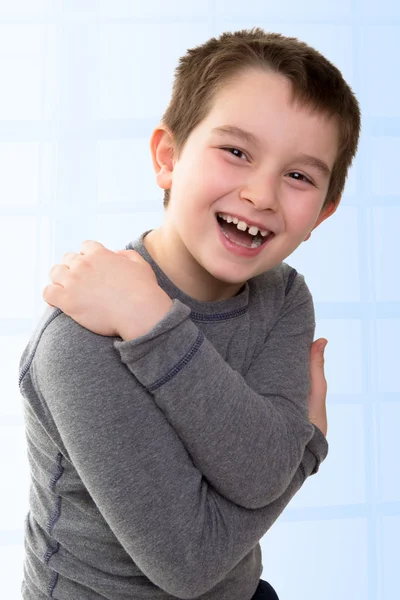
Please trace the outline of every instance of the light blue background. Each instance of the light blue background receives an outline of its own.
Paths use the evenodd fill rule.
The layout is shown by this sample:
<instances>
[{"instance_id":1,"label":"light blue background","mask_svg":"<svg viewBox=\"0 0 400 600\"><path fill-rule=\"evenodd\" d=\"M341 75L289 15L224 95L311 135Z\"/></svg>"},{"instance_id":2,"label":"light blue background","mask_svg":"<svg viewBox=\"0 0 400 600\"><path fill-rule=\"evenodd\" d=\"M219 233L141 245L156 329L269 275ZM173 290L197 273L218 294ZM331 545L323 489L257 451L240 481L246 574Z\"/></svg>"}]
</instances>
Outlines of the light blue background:
<instances>
[{"instance_id":1,"label":"light blue background","mask_svg":"<svg viewBox=\"0 0 400 600\"><path fill-rule=\"evenodd\" d=\"M111 249L121 248L145 229L158 226L162 219L162 191L155 185L148 140L168 102L176 60L188 49L224 31L256 26L298 37L314 46L339 67L359 98L363 113L363 129L360 147L340 208L333 218L325 222L287 261L304 274L314 296L317 320L316 337L327 337L326 364L330 452L318 475L309 479L262 541L264 578L271 582L282 600L388 600L400 598L399 562L400 512L399 456L400 390L398 343L400 336L399 234L400 88L400 3L395 0L280 0L276 2L248 0L143 0L6 0L0 2L0 249L2 276L0 335L1 384L0 427L0 557L2 594L9 600L19 599L23 552L23 521L27 509L29 477L18 378L18 360L45 306L41 293L49 281L48 271L68 251L77 251L85 239L95 239Z\"/></svg>"}]
</instances>

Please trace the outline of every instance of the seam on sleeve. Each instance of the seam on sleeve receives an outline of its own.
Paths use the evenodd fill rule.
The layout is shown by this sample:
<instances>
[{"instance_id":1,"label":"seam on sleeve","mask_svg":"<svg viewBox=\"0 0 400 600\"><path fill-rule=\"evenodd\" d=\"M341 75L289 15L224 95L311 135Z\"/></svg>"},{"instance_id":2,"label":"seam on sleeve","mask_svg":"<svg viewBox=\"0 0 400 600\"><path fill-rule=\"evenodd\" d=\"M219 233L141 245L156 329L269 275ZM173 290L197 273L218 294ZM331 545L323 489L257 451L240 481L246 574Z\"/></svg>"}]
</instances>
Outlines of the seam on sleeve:
<instances>
[{"instance_id":1,"label":"seam on sleeve","mask_svg":"<svg viewBox=\"0 0 400 600\"><path fill-rule=\"evenodd\" d=\"M296 269L295 269L292 267L288 278L285 290L285 296L287 296L291 289L294 281L298 273L297 273Z\"/></svg>"},{"instance_id":2,"label":"seam on sleeve","mask_svg":"<svg viewBox=\"0 0 400 600\"><path fill-rule=\"evenodd\" d=\"M53 571L52 577L50 582L48 591L51 598L54 598L53 594L58 581L59 574L57 572Z\"/></svg>"},{"instance_id":3,"label":"seam on sleeve","mask_svg":"<svg viewBox=\"0 0 400 600\"><path fill-rule=\"evenodd\" d=\"M57 308L54 312L53 311L41 328L39 332L38 332L31 351L28 357L27 361L20 371L19 376L18 385L21 386L22 381L26 374L29 370L32 362L34 358L38 345L43 334L46 329L53 320L62 313L61 309Z\"/></svg>"},{"instance_id":4,"label":"seam on sleeve","mask_svg":"<svg viewBox=\"0 0 400 600\"><path fill-rule=\"evenodd\" d=\"M151 392L152 392L166 383L176 375L180 372L185 365L191 360L200 347L204 339L204 334L199 331L199 335L190 349L184 357L165 375L161 378L157 380L146 388Z\"/></svg>"}]
</instances>

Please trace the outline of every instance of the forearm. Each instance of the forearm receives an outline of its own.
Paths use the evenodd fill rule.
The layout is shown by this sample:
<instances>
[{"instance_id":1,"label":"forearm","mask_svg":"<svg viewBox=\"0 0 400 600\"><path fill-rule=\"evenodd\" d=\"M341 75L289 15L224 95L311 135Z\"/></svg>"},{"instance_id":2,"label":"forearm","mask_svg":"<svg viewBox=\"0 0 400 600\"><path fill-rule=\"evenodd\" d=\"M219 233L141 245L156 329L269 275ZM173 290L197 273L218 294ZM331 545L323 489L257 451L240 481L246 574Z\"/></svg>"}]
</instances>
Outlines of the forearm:
<instances>
[{"instance_id":1,"label":"forearm","mask_svg":"<svg viewBox=\"0 0 400 600\"><path fill-rule=\"evenodd\" d=\"M123 361L132 373L151 394L183 442L199 469L218 492L238 504L250 508L257 508L271 503L282 494L298 471L308 476L316 465L301 466L307 444L314 435L314 426L297 412L283 410L284 399L275 394L270 397L255 392L238 372L232 369L189 318L190 309L176 300L173 309L149 334L135 340L114 343Z\"/></svg>"},{"instance_id":2,"label":"forearm","mask_svg":"<svg viewBox=\"0 0 400 600\"><path fill-rule=\"evenodd\" d=\"M283 494L268 506L258 510L249 510L235 504L215 491L194 463L175 431L155 404L151 396L122 365L111 344L74 323L64 315L60 315L48 327L42 336L29 372L22 366L25 376L21 384L22 391L30 393L32 381L43 410L50 412L68 452L68 457L98 508L124 549L151 581L172 595L183 598L196 597L206 592L223 579L266 533L301 486L303 479L298 471Z\"/></svg>"}]
</instances>

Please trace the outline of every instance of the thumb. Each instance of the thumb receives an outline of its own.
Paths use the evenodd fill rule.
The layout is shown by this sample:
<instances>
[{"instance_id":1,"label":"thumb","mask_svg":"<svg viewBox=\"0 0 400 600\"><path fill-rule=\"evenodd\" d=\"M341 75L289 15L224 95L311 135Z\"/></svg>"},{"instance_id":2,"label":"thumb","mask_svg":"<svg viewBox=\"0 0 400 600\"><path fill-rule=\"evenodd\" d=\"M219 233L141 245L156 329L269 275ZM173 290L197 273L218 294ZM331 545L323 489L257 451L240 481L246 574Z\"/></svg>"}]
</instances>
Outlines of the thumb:
<instances>
[{"instance_id":1,"label":"thumb","mask_svg":"<svg viewBox=\"0 0 400 600\"><path fill-rule=\"evenodd\" d=\"M309 420L320 429L326 437L327 431L327 417L326 410L327 384L324 369L324 349L328 341L323 338L315 341L312 345L310 355L310 379L311 385L308 400L308 408Z\"/></svg>"},{"instance_id":2,"label":"thumb","mask_svg":"<svg viewBox=\"0 0 400 600\"><path fill-rule=\"evenodd\" d=\"M316 366L317 366L323 369L325 360L324 357L324 352L326 347L328 343L328 340L322 338L313 343L315 348L313 348L312 360Z\"/></svg>"},{"instance_id":3,"label":"thumb","mask_svg":"<svg viewBox=\"0 0 400 600\"><path fill-rule=\"evenodd\" d=\"M142 258L138 252L134 250L118 250L114 252L121 255L122 255L133 260L137 259L139 256L140 260Z\"/></svg>"}]
</instances>

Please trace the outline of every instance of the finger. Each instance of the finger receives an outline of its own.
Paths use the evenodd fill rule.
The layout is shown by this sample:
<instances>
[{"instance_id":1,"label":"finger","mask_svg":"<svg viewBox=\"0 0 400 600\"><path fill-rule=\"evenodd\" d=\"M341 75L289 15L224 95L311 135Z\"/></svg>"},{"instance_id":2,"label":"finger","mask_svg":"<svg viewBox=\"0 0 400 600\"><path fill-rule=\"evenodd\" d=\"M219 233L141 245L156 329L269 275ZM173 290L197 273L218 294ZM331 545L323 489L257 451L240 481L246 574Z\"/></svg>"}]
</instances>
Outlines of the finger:
<instances>
[{"instance_id":1,"label":"finger","mask_svg":"<svg viewBox=\"0 0 400 600\"><path fill-rule=\"evenodd\" d=\"M319 338L313 342L312 345L313 349L316 349L313 351L321 350L321 346L325 348L328 343L328 340L325 338Z\"/></svg>"},{"instance_id":2,"label":"finger","mask_svg":"<svg viewBox=\"0 0 400 600\"><path fill-rule=\"evenodd\" d=\"M313 392L320 393L320 391L324 389L327 384L324 371L325 361L323 352L321 352L319 348L320 340L315 341L311 350L310 361L310 378L312 390Z\"/></svg>"},{"instance_id":3,"label":"finger","mask_svg":"<svg viewBox=\"0 0 400 600\"><path fill-rule=\"evenodd\" d=\"M318 348L321 353L323 353L329 341L324 338L323 337L321 342L321 340L318 340Z\"/></svg>"},{"instance_id":4,"label":"finger","mask_svg":"<svg viewBox=\"0 0 400 600\"><path fill-rule=\"evenodd\" d=\"M89 254L93 252L102 248L105 249L105 246L99 242L92 240L85 240L81 245L80 250L81 248L80 254Z\"/></svg>"},{"instance_id":5,"label":"finger","mask_svg":"<svg viewBox=\"0 0 400 600\"><path fill-rule=\"evenodd\" d=\"M311 367L316 367L320 369L324 367L325 361L324 354L325 348L328 342L326 339L322 338L315 341L312 346L311 355Z\"/></svg>"},{"instance_id":6,"label":"finger","mask_svg":"<svg viewBox=\"0 0 400 600\"><path fill-rule=\"evenodd\" d=\"M49 273L49 276L51 280L54 284L62 285L65 280L66 275L69 270L68 266L64 264L54 264Z\"/></svg>"},{"instance_id":7,"label":"finger","mask_svg":"<svg viewBox=\"0 0 400 600\"><path fill-rule=\"evenodd\" d=\"M80 254L72 252L68 252L63 255L62 262L63 264L68 266L69 267L73 261L74 260L81 256Z\"/></svg>"},{"instance_id":8,"label":"finger","mask_svg":"<svg viewBox=\"0 0 400 600\"><path fill-rule=\"evenodd\" d=\"M326 393L327 387L327 381L325 376L324 365L325 364L324 353L319 349L322 341L326 346L327 340L324 339L315 341L311 350L310 365L311 394L317 401L321 394Z\"/></svg>"},{"instance_id":9,"label":"finger","mask_svg":"<svg viewBox=\"0 0 400 600\"><path fill-rule=\"evenodd\" d=\"M62 298L61 294L64 288L60 285L56 284L49 284L43 289L42 297L45 302L51 306L57 307L61 308Z\"/></svg>"}]
</instances>

